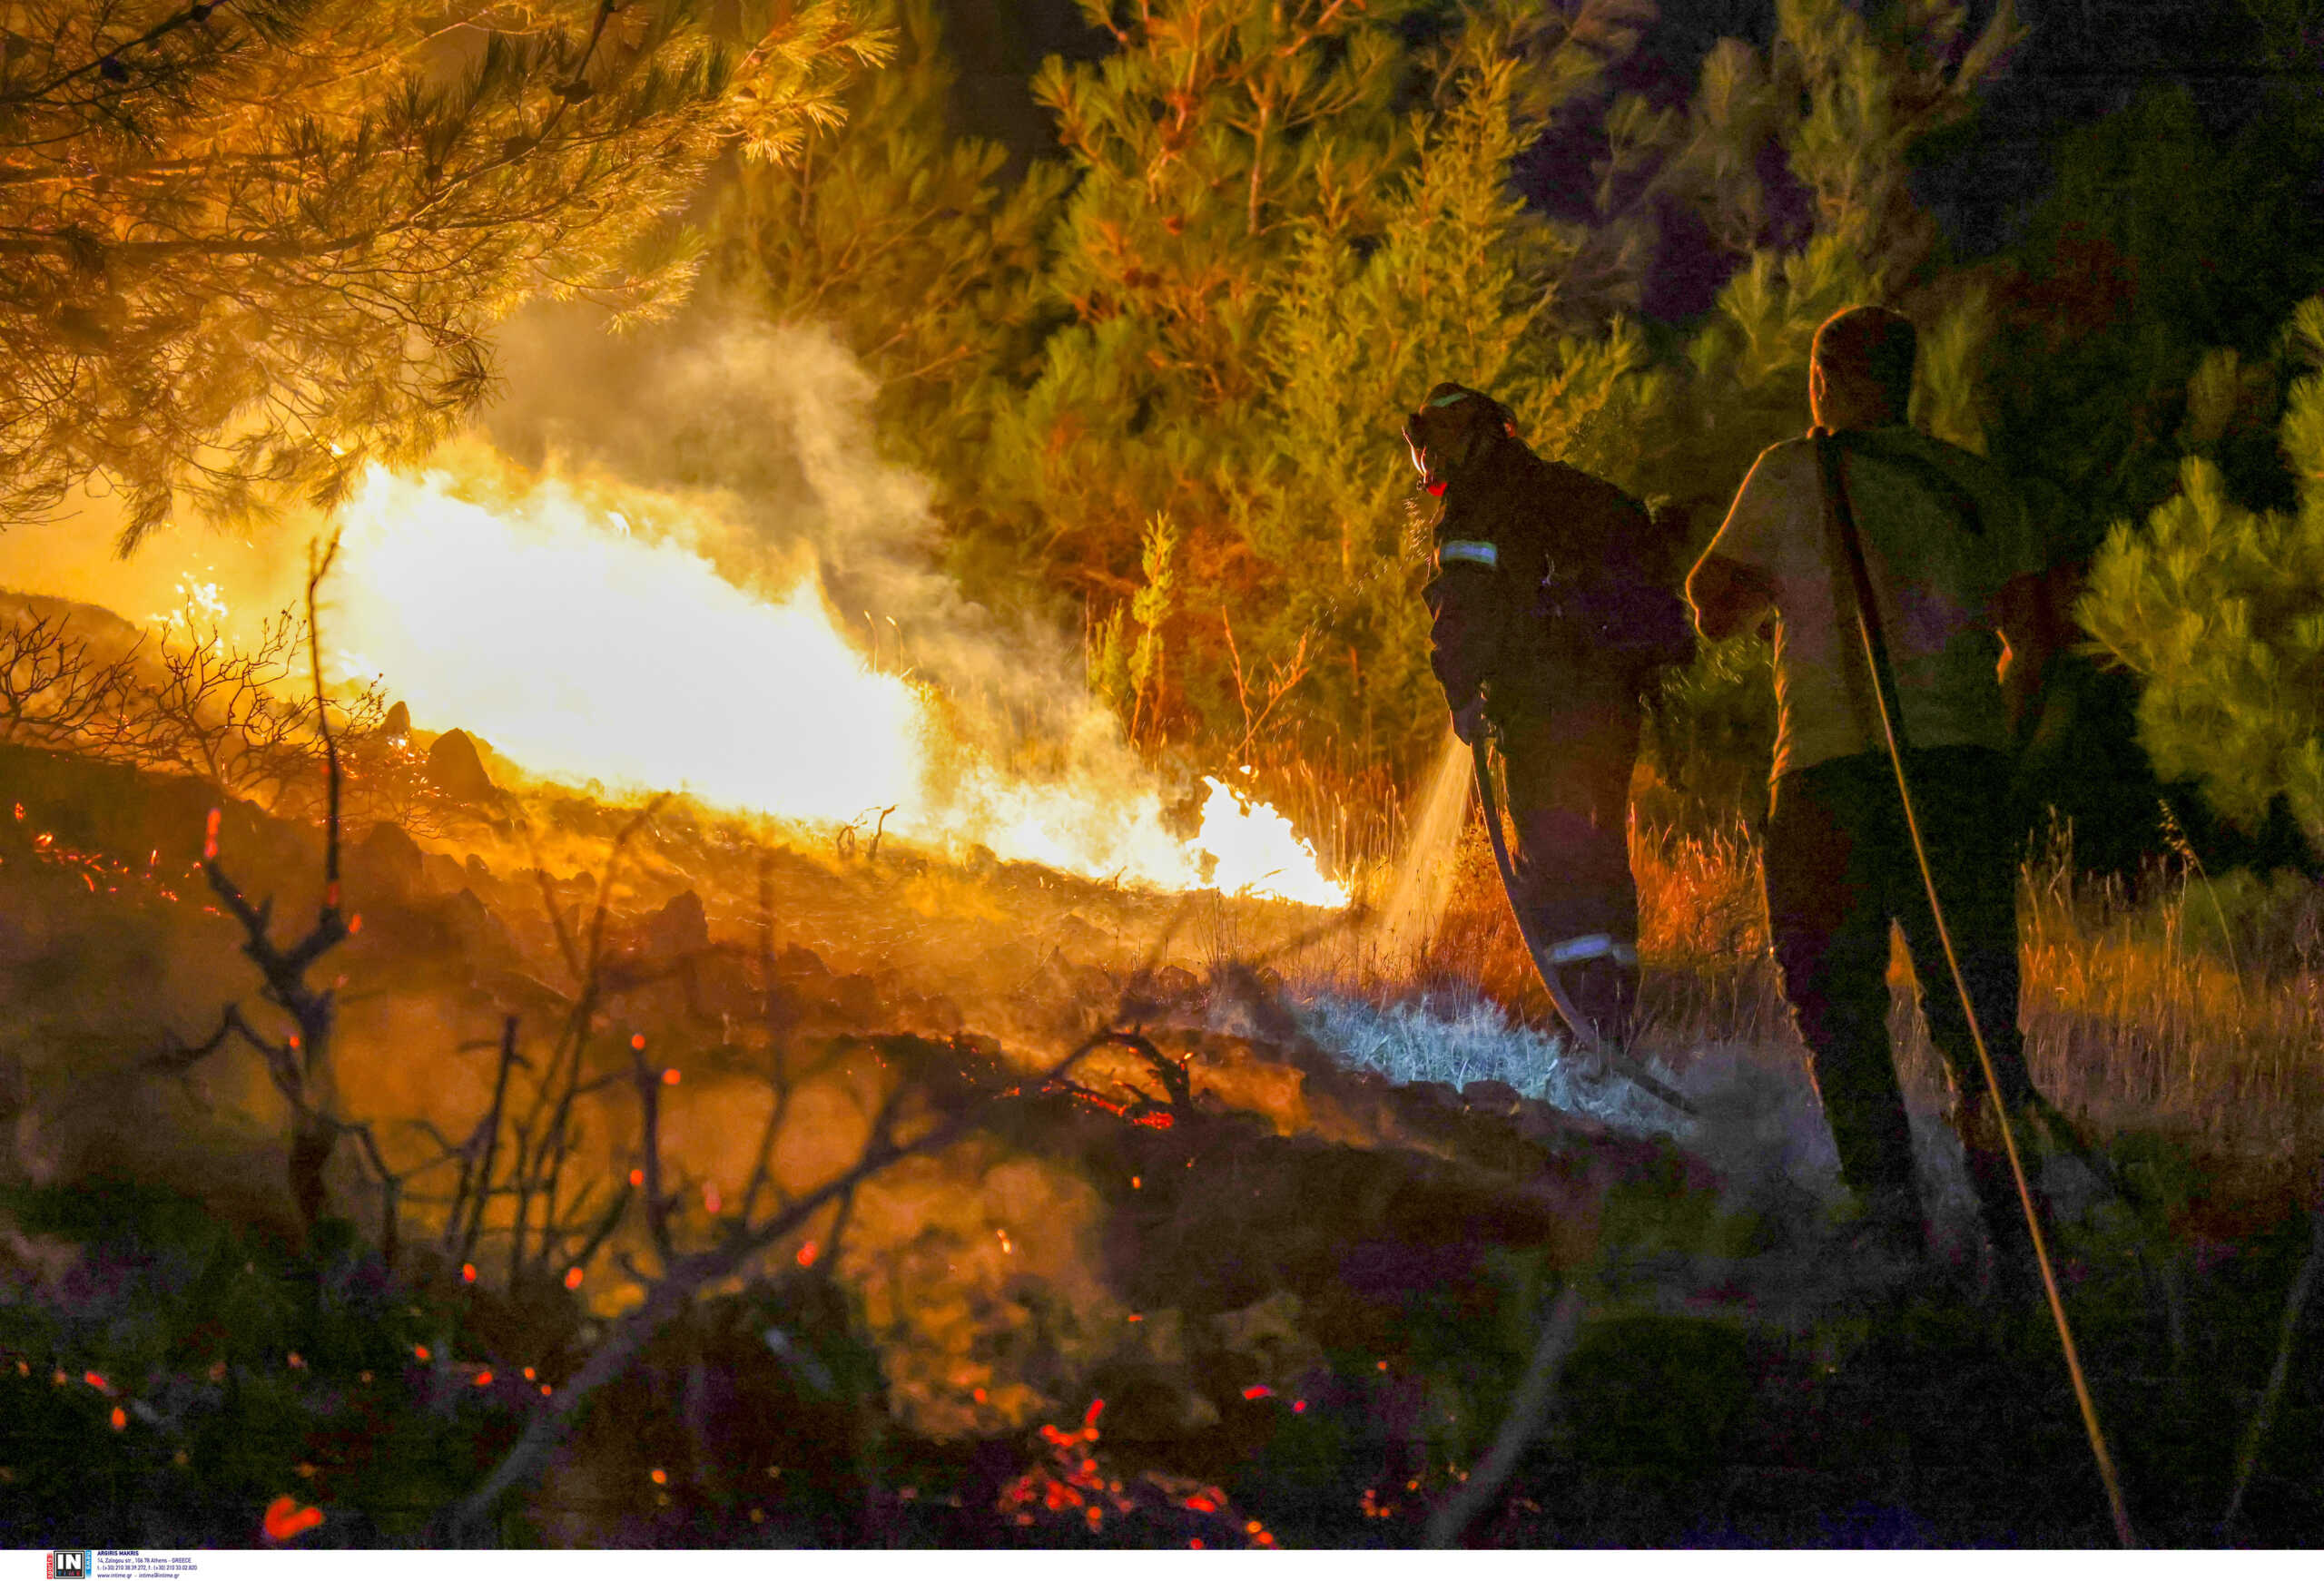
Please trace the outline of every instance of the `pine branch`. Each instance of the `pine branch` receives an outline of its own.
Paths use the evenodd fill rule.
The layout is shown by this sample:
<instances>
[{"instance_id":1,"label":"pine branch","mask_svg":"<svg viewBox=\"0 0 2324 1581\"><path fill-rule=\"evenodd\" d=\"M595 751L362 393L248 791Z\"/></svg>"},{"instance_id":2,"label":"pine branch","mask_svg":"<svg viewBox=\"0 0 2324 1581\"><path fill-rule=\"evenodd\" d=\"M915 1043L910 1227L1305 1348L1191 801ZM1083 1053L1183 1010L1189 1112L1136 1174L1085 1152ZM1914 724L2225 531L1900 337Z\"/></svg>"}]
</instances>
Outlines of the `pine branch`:
<instances>
[{"instance_id":1,"label":"pine branch","mask_svg":"<svg viewBox=\"0 0 2324 1581\"><path fill-rule=\"evenodd\" d=\"M207 21L215 11L231 5L231 0L198 0L186 10L159 23L142 34L27 90L0 89L0 107L39 103L49 99L56 91L93 73L111 83L121 84L128 82L128 72L119 57L125 51L140 49L159 41L186 26Z\"/></svg>"}]
</instances>

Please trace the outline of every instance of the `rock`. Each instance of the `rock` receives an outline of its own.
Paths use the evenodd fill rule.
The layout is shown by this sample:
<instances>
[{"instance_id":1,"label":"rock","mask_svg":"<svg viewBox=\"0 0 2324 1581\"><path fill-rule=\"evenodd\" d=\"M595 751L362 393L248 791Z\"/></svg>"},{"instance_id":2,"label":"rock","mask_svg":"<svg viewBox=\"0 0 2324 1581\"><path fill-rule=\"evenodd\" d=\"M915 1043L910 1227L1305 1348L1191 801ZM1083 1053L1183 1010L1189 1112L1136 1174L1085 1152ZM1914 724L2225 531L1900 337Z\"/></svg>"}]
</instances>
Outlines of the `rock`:
<instances>
[{"instance_id":1,"label":"rock","mask_svg":"<svg viewBox=\"0 0 2324 1581\"><path fill-rule=\"evenodd\" d=\"M1603 1124L1582 1115L1569 1113L1543 1101L1521 1099L1511 1115L1518 1133L1528 1140L1543 1144L1610 1142L1616 1139L1618 1134Z\"/></svg>"},{"instance_id":2,"label":"rock","mask_svg":"<svg viewBox=\"0 0 2324 1581\"><path fill-rule=\"evenodd\" d=\"M444 795L456 801L471 804L497 802L500 794L486 770L473 740L465 732L456 729L440 734L428 750L425 770L427 778Z\"/></svg>"},{"instance_id":3,"label":"rock","mask_svg":"<svg viewBox=\"0 0 2324 1581\"><path fill-rule=\"evenodd\" d=\"M363 839L349 854L351 872L361 886L406 898L418 887L424 869L424 854L409 834L394 822L383 821L374 824Z\"/></svg>"},{"instance_id":4,"label":"rock","mask_svg":"<svg viewBox=\"0 0 2324 1581\"><path fill-rule=\"evenodd\" d=\"M1198 997L1202 988L1201 979L1182 966L1167 965L1153 970L1140 970L1133 975L1122 991L1121 1013L1129 1019L1143 1019L1187 1006Z\"/></svg>"},{"instance_id":5,"label":"rock","mask_svg":"<svg viewBox=\"0 0 2324 1581\"><path fill-rule=\"evenodd\" d=\"M773 972L777 980L787 985L821 989L829 983L832 974L818 955L802 946L791 944L777 954L773 963Z\"/></svg>"},{"instance_id":6,"label":"rock","mask_svg":"<svg viewBox=\"0 0 2324 1581\"><path fill-rule=\"evenodd\" d=\"M1435 1081L1420 1081L1403 1085L1403 1093L1408 1102L1435 1105L1443 1108L1457 1110L1462 1106L1460 1093L1448 1084Z\"/></svg>"},{"instance_id":7,"label":"rock","mask_svg":"<svg viewBox=\"0 0 2324 1581\"><path fill-rule=\"evenodd\" d=\"M839 978L833 987L835 1005L842 1017L850 1024L858 1027L870 1027L878 1017L880 1010L879 996L874 980L860 972Z\"/></svg>"},{"instance_id":8,"label":"rock","mask_svg":"<svg viewBox=\"0 0 2324 1581\"><path fill-rule=\"evenodd\" d=\"M399 700L389 709L376 733L381 737L392 740L409 737L412 727L408 704Z\"/></svg>"},{"instance_id":9,"label":"rock","mask_svg":"<svg viewBox=\"0 0 2324 1581\"><path fill-rule=\"evenodd\" d=\"M1175 999L1183 1000L1191 998L1203 988L1202 979L1191 970L1177 965L1165 965L1153 974L1156 986L1160 991Z\"/></svg>"},{"instance_id":10,"label":"rock","mask_svg":"<svg viewBox=\"0 0 2324 1581\"><path fill-rule=\"evenodd\" d=\"M708 949L711 942L704 905L695 891L689 889L680 893L645 921L644 940L649 954L665 958L697 955Z\"/></svg>"},{"instance_id":11,"label":"rock","mask_svg":"<svg viewBox=\"0 0 2324 1581\"><path fill-rule=\"evenodd\" d=\"M493 876L488 867L478 855L472 852L467 856L465 865L468 876L474 882L489 883L493 881Z\"/></svg>"},{"instance_id":12,"label":"rock","mask_svg":"<svg viewBox=\"0 0 2324 1581\"><path fill-rule=\"evenodd\" d=\"M961 1032L966 1026L965 1017L959 1005L948 996L935 995L911 1004L903 1019L908 1027L925 1036L939 1038L950 1037Z\"/></svg>"},{"instance_id":13,"label":"rock","mask_svg":"<svg viewBox=\"0 0 2324 1581\"><path fill-rule=\"evenodd\" d=\"M1493 1080L1480 1080L1468 1083L1461 1090L1462 1099L1471 1109L1498 1116L1505 1117L1514 1115L1522 1100L1521 1095L1510 1084Z\"/></svg>"},{"instance_id":14,"label":"rock","mask_svg":"<svg viewBox=\"0 0 2324 1581\"><path fill-rule=\"evenodd\" d=\"M463 889L445 901L442 914L454 940L473 968L505 969L519 964L522 955L506 927L470 889Z\"/></svg>"}]
</instances>

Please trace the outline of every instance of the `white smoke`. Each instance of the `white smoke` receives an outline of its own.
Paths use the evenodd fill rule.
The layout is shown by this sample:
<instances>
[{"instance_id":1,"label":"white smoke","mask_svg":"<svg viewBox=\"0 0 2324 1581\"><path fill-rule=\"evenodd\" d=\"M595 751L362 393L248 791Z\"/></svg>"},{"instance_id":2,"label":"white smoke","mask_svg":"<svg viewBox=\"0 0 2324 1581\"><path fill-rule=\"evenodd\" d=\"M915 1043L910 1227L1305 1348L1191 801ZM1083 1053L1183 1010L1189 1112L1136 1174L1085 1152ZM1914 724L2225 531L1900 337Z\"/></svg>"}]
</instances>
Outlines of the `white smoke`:
<instances>
[{"instance_id":1,"label":"white smoke","mask_svg":"<svg viewBox=\"0 0 2324 1581\"><path fill-rule=\"evenodd\" d=\"M495 445L523 464L553 471L612 476L631 486L687 496L735 531L731 541L695 545L736 583L760 586L812 562L833 608L877 666L933 682L970 738L988 750L1007 753L1038 741L1075 769L1127 775L1134 765L1110 714L1088 697L1078 653L1060 633L1002 615L968 598L940 563L943 535L927 478L882 454L872 419L877 383L827 330L706 309L653 333L617 338L600 332L578 309L536 309L511 324L502 339L507 388L485 424Z\"/></svg>"}]
</instances>

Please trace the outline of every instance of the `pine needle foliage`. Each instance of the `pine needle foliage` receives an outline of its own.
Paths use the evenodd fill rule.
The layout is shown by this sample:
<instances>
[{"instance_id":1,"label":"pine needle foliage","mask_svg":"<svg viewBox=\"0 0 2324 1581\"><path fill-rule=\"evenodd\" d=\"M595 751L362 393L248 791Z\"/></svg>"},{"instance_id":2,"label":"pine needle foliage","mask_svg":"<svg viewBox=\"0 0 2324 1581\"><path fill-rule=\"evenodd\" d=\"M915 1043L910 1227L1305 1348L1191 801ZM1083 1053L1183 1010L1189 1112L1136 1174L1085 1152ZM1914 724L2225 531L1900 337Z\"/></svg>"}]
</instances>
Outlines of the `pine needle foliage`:
<instances>
[{"instance_id":1,"label":"pine needle foliage","mask_svg":"<svg viewBox=\"0 0 2324 1581\"><path fill-rule=\"evenodd\" d=\"M861 80L845 102L845 123L814 129L794 159L745 167L724 195L714 222L716 282L781 322L818 322L833 330L879 383L879 414L885 435L944 490L939 500L963 545L979 537L969 524L981 506L971 483L1000 381L1028 377L1038 349L1044 238L1064 192L1065 171L1054 162L1039 162L1014 182L1005 179L1006 148L948 130L956 74L945 55L936 12L928 0L883 1L870 15L900 40L894 61Z\"/></svg>"},{"instance_id":2,"label":"pine needle foliage","mask_svg":"<svg viewBox=\"0 0 2324 1581\"><path fill-rule=\"evenodd\" d=\"M1990 287L1994 332L1985 346L1982 403L1991 457L2017 481L2047 539L2061 594L2100 550L2112 524L2142 521L2180 490L2184 458L2198 455L2219 469L2230 496L2255 510L2290 511L2296 503L2277 432L2285 387L2297 373L2277 346L2281 325L2324 278L2324 107L2313 86L2324 49L2309 0L2246 0L2240 7L2262 25L2242 105L2224 116L2178 84L2153 85L2107 117L2063 135L2049 152L2054 181L2006 252L1980 270ZM2302 845L2298 833L2273 817L2249 843L2207 816L2199 791L2162 776L2138 743L2139 682L2129 672L2074 653L2051 668L2044 725L2020 767L2020 790L2036 828L2049 809L2073 824L2076 861L2128 876L2169 841L2156 811L2166 800L2211 861L2291 859Z\"/></svg>"},{"instance_id":3,"label":"pine needle foliage","mask_svg":"<svg viewBox=\"0 0 2324 1581\"><path fill-rule=\"evenodd\" d=\"M539 0L511 5L410 4L399 0L19 0L0 9L0 313L10 356L0 379L0 525L37 516L85 485L119 492L124 550L183 506L224 518L288 496L329 504L373 460L420 455L491 388L491 328L527 298L590 296L637 319L666 310L690 280L694 249L675 221L709 162L728 146L780 160L839 115L844 83L887 47L851 0L713 5L694 0Z\"/></svg>"},{"instance_id":4,"label":"pine needle foliage","mask_svg":"<svg viewBox=\"0 0 2324 1581\"><path fill-rule=\"evenodd\" d=\"M2181 453L2202 447L2248 500L2283 483L2271 421L2276 391L2198 413L2189 399L2224 392L2195 377L2206 357L2232 350L2256 378L2287 315L2324 280L2324 114L2311 92L2265 99L2242 128L2229 134L2209 129L2183 87L2148 91L2121 112L2063 140L2057 152L2058 181L1996 279L2004 326L1994 358L2009 377L1994 382L1996 455L2041 500L2063 553L2086 559L2117 519L2143 516L2177 488Z\"/></svg>"},{"instance_id":5,"label":"pine needle foliage","mask_svg":"<svg viewBox=\"0 0 2324 1581\"><path fill-rule=\"evenodd\" d=\"M1241 551L1213 526L1258 429L1250 405L1265 393L1256 354L1279 278L1293 266L1302 218L1315 213L1375 216L1377 184L1410 152L1390 102L1406 68L1387 25L1403 1L1302 0L1287 6L1254 0L1157 0L1157 4L1085 4L1088 19L1115 37L1116 52L1097 64L1045 63L1033 89L1055 117L1075 186L1052 244L1045 290L1069 321L1048 340L1039 375L997 430L993 483L1013 501L1057 577L1101 602L1128 596L1134 584L1142 524L1156 508L1168 508L1187 530L1190 570L1203 582L1229 576Z\"/></svg>"},{"instance_id":6,"label":"pine needle foliage","mask_svg":"<svg viewBox=\"0 0 2324 1581\"><path fill-rule=\"evenodd\" d=\"M1082 605L1094 641L1144 585L1145 525L1159 511L1176 525L1178 587L1161 664L1139 696L1140 733L1154 741L1195 739L1219 751L1250 736L1255 692L1305 673L1303 638L1315 609L1288 610L1273 542L1254 532L1246 501L1277 443L1266 351L1281 297L1295 277L1318 216L1376 235L1389 187L1413 157L1409 130L1396 105L1418 70L1392 28L1409 0L1155 0L1084 5L1085 15L1114 39L1114 52L1097 63L1046 62L1032 88L1054 117L1072 189L1049 241L1042 290L1058 319L1033 372L1000 406L977 478L992 551L1032 565L1055 594ZM1296 704L1273 717L1291 727Z\"/></svg>"},{"instance_id":7,"label":"pine needle foliage","mask_svg":"<svg viewBox=\"0 0 2324 1581\"><path fill-rule=\"evenodd\" d=\"M2236 502L2217 463L2195 454L2182 462L2180 492L2135 526L2125 520L2110 529L2076 614L2093 639L2141 679L2140 738L2164 776L2195 780L2218 810L2246 827L2257 826L2280 795L2319 853L2324 855L2324 297L2299 307L2287 337L2312 370L2291 388L2279 430L2282 457L2295 482L2298 504L2291 511L2254 510ZM2235 366L2222 358L2207 362L2190 405L2214 411L2234 399Z\"/></svg>"}]
</instances>

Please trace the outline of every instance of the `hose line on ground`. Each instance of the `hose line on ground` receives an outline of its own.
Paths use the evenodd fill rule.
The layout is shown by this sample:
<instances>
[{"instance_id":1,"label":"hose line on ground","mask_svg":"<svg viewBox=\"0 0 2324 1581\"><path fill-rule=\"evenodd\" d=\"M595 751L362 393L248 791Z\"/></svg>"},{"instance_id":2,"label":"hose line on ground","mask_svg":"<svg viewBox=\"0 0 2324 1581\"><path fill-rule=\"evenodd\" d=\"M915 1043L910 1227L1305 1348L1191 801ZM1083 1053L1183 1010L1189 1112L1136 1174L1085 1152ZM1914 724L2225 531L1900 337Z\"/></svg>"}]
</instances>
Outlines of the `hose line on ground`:
<instances>
[{"instance_id":1,"label":"hose line on ground","mask_svg":"<svg viewBox=\"0 0 2324 1581\"><path fill-rule=\"evenodd\" d=\"M1843 547L1854 594L1857 626L1871 679L1873 698L1896 780L1905 824L1941 947L1971 1035L2030 1236L2036 1262L2088 1439L2107 1496L2118 1539L2125 1549L2138 1546L2127 1506L2082 1363L1990 1052L1945 918L1919 825L1905 765L1901 723L1890 700L1897 694L1873 588L1842 476L1837 436L1819 427L1813 435L1828 520Z\"/></svg>"}]
</instances>

